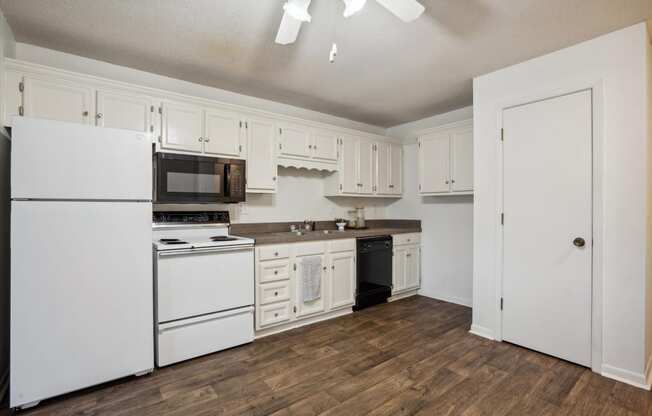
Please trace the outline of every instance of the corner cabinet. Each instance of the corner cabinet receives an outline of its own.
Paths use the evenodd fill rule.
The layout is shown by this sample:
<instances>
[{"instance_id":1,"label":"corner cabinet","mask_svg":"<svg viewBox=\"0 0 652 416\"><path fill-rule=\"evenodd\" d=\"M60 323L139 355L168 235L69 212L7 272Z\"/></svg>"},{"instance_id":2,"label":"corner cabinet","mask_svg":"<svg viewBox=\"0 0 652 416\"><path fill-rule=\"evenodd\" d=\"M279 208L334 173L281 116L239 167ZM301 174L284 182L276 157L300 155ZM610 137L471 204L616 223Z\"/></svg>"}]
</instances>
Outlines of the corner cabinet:
<instances>
[{"instance_id":1,"label":"corner cabinet","mask_svg":"<svg viewBox=\"0 0 652 416\"><path fill-rule=\"evenodd\" d=\"M255 325L259 335L275 332L296 327L305 324L350 312L355 300L356 264L356 245L354 239L319 241L272 245L256 247L256 255L255 280L256 284ZM321 294L316 300L303 301L303 284L302 275L303 259L318 257L321 262L320 276L321 282Z\"/></svg>"},{"instance_id":2,"label":"corner cabinet","mask_svg":"<svg viewBox=\"0 0 652 416\"><path fill-rule=\"evenodd\" d=\"M468 195L473 194L473 130L472 119L452 124L421 132L418 139L418 152L419 192L422 196L445 195Z\"/></svg>"},{"instance_id":3,"label":"corner cabinet","mask_svg":"<svg viewBox=\"0 0 652 416\"><path fill-rule=\"evenodd\" d=\"M403 154L402 145L383 141L375 141L361 137L349 136L344 136L338 139L339 151L339 162L338 171L327 178L325 186L326 196L382 197L397 198L402 197L402 162Z\"/></svg>"}]
</instances>

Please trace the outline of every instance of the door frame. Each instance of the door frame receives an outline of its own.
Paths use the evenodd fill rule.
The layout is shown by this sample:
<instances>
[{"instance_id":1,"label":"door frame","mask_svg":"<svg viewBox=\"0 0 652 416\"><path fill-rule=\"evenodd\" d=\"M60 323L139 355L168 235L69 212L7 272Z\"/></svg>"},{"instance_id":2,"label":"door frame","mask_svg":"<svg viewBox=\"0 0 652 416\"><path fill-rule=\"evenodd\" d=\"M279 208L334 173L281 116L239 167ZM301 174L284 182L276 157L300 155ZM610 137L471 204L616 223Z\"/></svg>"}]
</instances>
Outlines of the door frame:
<instances>
[{"instance_id":1,"label":"door frame","mask_svg":"<svg viewBox=\"0 0 652 416\"><path fill-rule=\"evenodd\" d=\"M495 204L497 210L495 226L496 234L495 266L496 284L495 301L496 331L494 337L496 341L503 341L503 319L501 307L501 299L503 291L503 256L504 252L503 229L501 222L501 214L504 210L503 201L504 166L503 145L501 138L504 111L511 108L569 95L587 90L592 92L592 236L593 240L591 270L591 369L595 372L601 373L603 348L602 334L603 330L603 167L602 157L603 153L603 113L604 91L603 81L600 79L593 82L570 81L564 85L548 88L543 88L533 93L513 98L498 105L496 158L497 162Z\"/></svg>"}]
</instances>

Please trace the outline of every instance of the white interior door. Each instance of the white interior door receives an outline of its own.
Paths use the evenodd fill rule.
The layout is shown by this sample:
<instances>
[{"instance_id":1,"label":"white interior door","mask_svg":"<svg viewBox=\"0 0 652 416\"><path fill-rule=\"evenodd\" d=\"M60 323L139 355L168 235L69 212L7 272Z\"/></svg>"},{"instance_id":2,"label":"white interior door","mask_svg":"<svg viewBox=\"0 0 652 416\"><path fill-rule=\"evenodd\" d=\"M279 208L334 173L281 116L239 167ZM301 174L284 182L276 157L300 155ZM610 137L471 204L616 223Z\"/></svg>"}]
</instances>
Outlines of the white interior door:
<instances>
[{"instance_id":1,"label":"white interior door","mask_svg":"<svg viewBox=\"0 0 652 416\"><path fill-rule=\"evenodd\" d=\"M450 141L449 132L444 133L436 133L424 136L420 138L419 158L419 175L420 191L424 193L442 193L451 191L449 182L450 174Z\"/></svg>"},{"instance_id":2,"label":"white interior door","mask_svg":"<svg viewBox=\"0 0 652 416\"><path fill-rule=\"evenodd\" d=\"M587 366L591 365L591 270L592 248L592 97L589 90L507 109L503 114L504 141L503 146L504 169L503 202L504 206L503 247L503 339L539 351Z\"/></svg>"},{"instance_id":3,"label":"white interior door","mask_svg":"<svg viewBox=\"0 0 652 416\"><path fill-rule=\"evenodd\" d=\"M452 161L451 172L451 190L454 192L468 192L473 190L473 131L472 127L451 133L451 157Z\"/></svg>"},{"instance_id":4,"label":"white interior door","mask_svg":"<svg viewBox=\"0 0 652 416\"><path fill-rule=\"evenodd\" d=\"M97 92L96 98L97 102L96 119L96 125L100 127L104 127L130 130L142 132L150 132L152 112L153 108L151 99L148 97L131 94L125 92L117 91L102 90Z\"/></svg>"},{"instance_id":5,"label":"white interior door","mask_svg":"<svg viewBox=\"0 0 652 416\"><path fill-rule=\"evenodd\" d=\"M229 157L240 157L242 147L240 142L241 132L241 118L239 114L232 112L214 109L205 110L204 152L208 154Z\"/></svg>"}]
</instances>

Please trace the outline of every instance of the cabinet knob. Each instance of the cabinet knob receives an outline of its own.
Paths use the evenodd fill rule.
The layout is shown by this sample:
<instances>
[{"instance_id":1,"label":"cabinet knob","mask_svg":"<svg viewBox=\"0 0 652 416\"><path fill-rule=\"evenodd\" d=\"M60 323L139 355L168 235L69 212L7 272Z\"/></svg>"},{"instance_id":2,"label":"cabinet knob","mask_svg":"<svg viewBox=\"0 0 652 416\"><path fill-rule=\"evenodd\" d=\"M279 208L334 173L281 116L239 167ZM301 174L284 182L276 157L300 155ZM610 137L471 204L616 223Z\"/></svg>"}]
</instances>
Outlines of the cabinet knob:
<instances>
[{"instance_id":1,"label":"cabinet knob","mask_svg":"<svg viewBox=\"0 0 652 416\"><path fill-rule=\"evenodd\" d=\"M326 271L327 269L327 268L325 265L323 268L323 271Z\"/></svg>"},{"instance_id":2,"label":"cabinet knob","mask_svg":"<svg viewBox=\"0 0 652 416\"><path fill-rule=\"evenodd\" d=\"M331 268L333 270L335 270L335 265L332 265Z\"/></svg>"},{"instance_id":3,"label":"cabinet knob","mask_svg":"<svg viewBox=\"0 0 652 416\"><path fill-rule=\"evenodd\" d=\"M278 291L274 292L274 296L278 296L278 292L276 292Z\"/></svg>"},{"instance_id":4,"label":"cabinet knob","mask_svg":"<svg viewBox=\"0 0 652 416\"><path fill-rule=\"evenodd\" d=\"M101 119L103 118L103 114L101 113L97 113L96 116L97 119Z\"/></svg>"},{"instance_id":5,"label":"cabinet knob","mask_svg":"<svg viewBox=\"0 0 652 416\"><path fill-rule=\"evenodd\" d=\"M89 112L88 111L84 111L83 110L82 115L85 117L89 115Z\"/></svg>"},{"instance_id":6,"label":"cabinet knob","mask_svg":"<svg viewBox=\"0 0 652 416\"><path fill-rule=\"evenodd\" d=\"M451 180L451 183L455 183L455 180Z\"/></svg>"},{"instance_id":7,"label":"cabinet knob","mask_svg":"<svg viewBox=\"0 0 652 416\"><path fill-rule=\"evenodd\" d=\"M277 179L277 177L275 176L271 179L274 181L278 180Z\"/></svg>"},{"instance_id":8,"label":"cabinet knob","mask_svg":"<svg viewBox=\"0 0 652 416\"><path fill-rule=\"evenodd\" d=\"M449 184L449 181L447 180L446 179L445 184Z\"/></svg>"},{"instance_id":9,"label":"cabinet knob","mask_svg":"<svg viewBox=\"0 0 652 416\"><path fill-rule=\"evenodd\" d=\"M276 252L274 254L277 258L279 254L280 253Z\"/></svg>"},{"instance_id":10,"label":"cabinet knob","mask_svg":"<svg viewBox=\"0 0 652 416\"><path fill-rule=\"evenodd\" d=\"M200 142L204 141L203 140L202 137L199 137L198 140Z\"/></svg>"},{"instance_id":11,"label":"cabinet knob","mask_svg":"<svg viewBox=\"0 0 652 416\"><path fill-rule=\"evenodd\" d=\"M278 275L278 271L276 269L274 272L275 275Z\"/></svg>"},{"instance_id":12,"label":"cabinet knob","mask_svg":"<svg viewBox=\"0 0 652 416\"><path fill-rule=\"evenodd\" d=\"M309 145L309 149L312 149L314 147L311 145Z\"/></svg>"},{"instance_id":13,"label":"cabinet knob","mask_svg":"<svg viewBox=\"0 0 652 416\"><path fill-rule=\"evenodd\" d=\"M389 188L394 188L394 185L389 185Z\"/></svg>"},{"instance_id":14,"label":"cabinet knob","mask_svg":"<svg viewBox=\"0 0 652 416\"><path fill-rule=\"evenodd\" d=\"M277 317L278 317L278 313L275 313L274 316Z\"/></svg>"},{"instance_id":15,"label":"cabinet knob","mask_svg":"<svg viewBox=\"0 0 652 416\"><path fill-rule=\"evenodd\" d=\"M210 142L210 138L204 138L203 141L206 142Z\"/></svg>"},{"instance_id":16,"label":"cabinet knob","mask_svg":"<svg viewBox=\"0 0 652 416\"><path fill-rule=\"evenodd\" d=\"M315 144L313 147L314 150L317 150L317 146Z\"/></svg>"}]
</instances>

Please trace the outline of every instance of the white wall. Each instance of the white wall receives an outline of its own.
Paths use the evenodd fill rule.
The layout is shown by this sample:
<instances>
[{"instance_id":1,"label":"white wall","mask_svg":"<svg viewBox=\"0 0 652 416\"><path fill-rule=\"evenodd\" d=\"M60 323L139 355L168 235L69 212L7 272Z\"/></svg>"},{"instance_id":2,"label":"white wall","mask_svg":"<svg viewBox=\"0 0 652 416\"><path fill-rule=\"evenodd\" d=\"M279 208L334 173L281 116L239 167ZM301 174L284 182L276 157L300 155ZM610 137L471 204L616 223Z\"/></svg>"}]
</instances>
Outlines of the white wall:
<instances>
[{"instance_id":1,"label":"white wall","mask_svg":"<svg viewBox=\"0 0 652 416\"><path fill-rule=\"evenodd\" d=\"M10 205L9 172L10 143L3 126L0 130L0 401L7 390L8 384L9 350L9 284L10 280L9 269L9 227ZM15 43L13 34L4 16L0 10L0 57L15 57ZM4 94L4 86L5 73L4 60L0 60L0 94ZM4 114L2 106L4 101L0 105L0 114Z\"/></svg>"},{"instance_id":2,"label":"white wall","mask_svg":"<svg viewBox=\"0 0 652 416\"><path fill-rule=\"evenodd\" d=\"M386 208L386 217L391 218L420 219L422 223L422 287L420 293L427 296L469 306L472 302L473 226L473 196L450 196L420 197L418 192L417 158L416 131L473 118L472 107L467 107L462 109L394 127L387 130L389 136L404 139L404 197Z\"/></svg>"},{"instance_id":3,"label":"white wall","mask_svg":"<svg viewBox=\"0 0 652 416\"><path fill-rule=\"evenodd\" d=\"M365 216L369 219L381 219L386 218L385 206L393 200L382 199L343 197L328 198L324 197L324 179L327 173L313 170L286 168L279 167L278 184L278 194L247 194L247 202L236 207L231 207L231 216L234 223L301 221L305 219L316 220L332 220L338 217L349 218L348 211L357 206L365 206Z\"/></svg>"},{"instance_id":4,"label":"white wall","mask_svg":"<svg viewBox=\"0 0 652 416\"><path fill-rule=\"evenodd\" d=\"M646 351L645 314L647 236L646 226L648 181L648 119L646 49L648 38L645 23L636 25L554 53L474 79L474 147L475 189L474 214L474 275L473 330L488 337L496 337L500 315L497 291L496 252L498 226L497 175L499 168L497 157L499 130L498 117L503 107L598 85L602 87L596 94L597 103L602 102L602 111L596 114L599 123L593 127L597 137L601 137L601 154L596 162L602 166L602 175L594 179L601 189L602 228L594 231L596 237L602 235L602 242L596 241L595 256L602 252L602 267L593 273L603 276L603 287L593 293L602 298L602 307L593 309L594 316L602 325L602 343L601 370L603 374L645 386Z\"/></svg>"}]
</instances>

